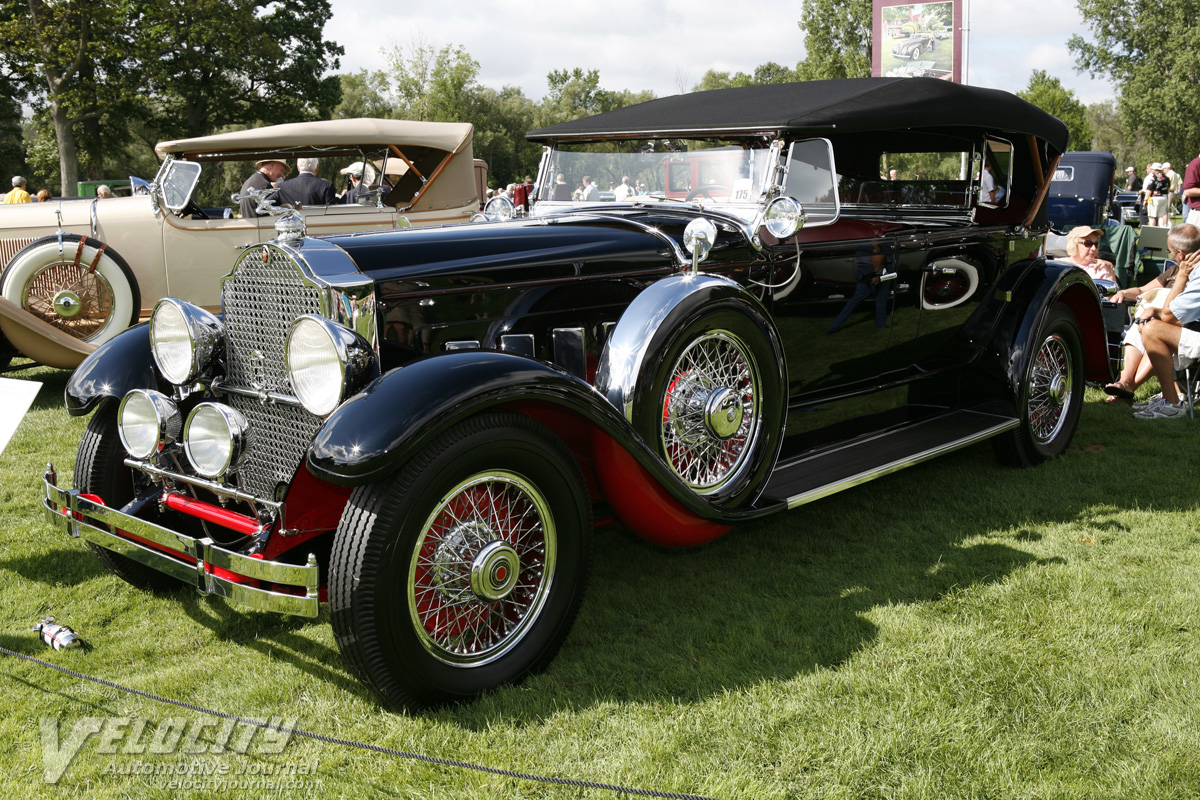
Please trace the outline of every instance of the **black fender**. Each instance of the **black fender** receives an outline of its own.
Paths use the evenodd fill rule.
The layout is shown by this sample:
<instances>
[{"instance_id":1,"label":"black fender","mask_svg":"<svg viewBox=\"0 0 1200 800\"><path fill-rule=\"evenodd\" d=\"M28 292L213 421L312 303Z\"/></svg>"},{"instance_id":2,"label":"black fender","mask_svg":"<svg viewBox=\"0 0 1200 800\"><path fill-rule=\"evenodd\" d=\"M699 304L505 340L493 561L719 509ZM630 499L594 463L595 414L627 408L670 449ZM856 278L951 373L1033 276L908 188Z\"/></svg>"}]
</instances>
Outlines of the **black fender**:
<instances>
[{"instance_id":1,"label":"black fender","mask_svg":"<svg viewBox=\"0 0 1200 800\"><path fill-rule=\"evenodd\" d=\"M1079 324L1084 356L1085 379L1108 383L1113 379L1098 289L1091 277L1077 267L1036 259L1027 269L1019 271L1011 284L997 290L1011 300L993 336L990 349L998 357L1007 396L1016 405L1020 396L1022 377L1034 352L1037 337L1051 309L1057 304L1063 304L1072 310Z\"/></svg>"},{"instance_id":2,"label":"black fender","mask_svg":"<svg viewBox=\"0 0 1200 800\"><path fill-rule=\"evenodd\" d=\"M759 511L726 512L687 490L664 462L638 436L630 424L590 384L550 364L518 355L495 351L451 351L411 363L385 373L333 412L318 432L306 456L306 466L315 477L339 485L355 486L380 481L396 471L431 439L454 424L487 409L503 405L519 411L522 405L555 406L618 443L644 468L651 478L690 513L700 518L730 523L762 515Z\"/></svg>"},{"instance_id":3,"label":"black fender","mask_svg":"<svg viewBox=\"0 0 1200 800\"><path fill-rule=\"evenodd\" d=\"M762 401L763 416L757 442L749 462L729 484L707 495L712 504L733 508L753 501L765 485L781 448L786 412L786 362L781 339L772 319L760 301L739 284L727 278L705 273L682 273L658 281L642 291L626 309L607 340L596 372L596 388L642 436L649 436L644 426L640 427L635 410L654 406L661 419L661 399L650 396L659 390L653 379L678 332L691 321L708 314L731 310L747 320L752 338L757 339L765 351L761 366L764 386L774 387L774 391L764 390Z\"/></svg>"},{"instance_id":4,"label":"black fender","mask_svg":"<svg viewBox=\"0 0 1200 800\"><path fill-rule=\"evenodd\" d=\"M68 381L64 391L65 404L69 415L80 416L88 413L105 397L121 398L133 388L160 389L150 344L149 323L142 323L124 331L101 345L78 366Z\"/></svg>"}]
</instances>

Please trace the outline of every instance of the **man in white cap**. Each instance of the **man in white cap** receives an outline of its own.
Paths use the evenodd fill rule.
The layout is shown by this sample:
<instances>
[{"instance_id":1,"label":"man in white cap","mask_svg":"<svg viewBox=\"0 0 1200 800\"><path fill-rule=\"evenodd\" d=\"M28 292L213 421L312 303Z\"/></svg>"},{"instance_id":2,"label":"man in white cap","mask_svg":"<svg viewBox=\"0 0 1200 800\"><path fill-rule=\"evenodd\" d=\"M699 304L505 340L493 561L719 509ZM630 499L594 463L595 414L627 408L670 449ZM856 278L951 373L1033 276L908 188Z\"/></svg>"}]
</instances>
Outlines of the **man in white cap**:
<instances>
[{"instance_id":1,"label":"man in white cap","mask_svg":"<svg viewBox=\"0 0 1200 800\"><path fill-rule=\"evenodd\" d=\"M355 204L359 202L360 196L366 193L367 187L363 185L362 180L364 168L363 162L358 161L340 170L340 173L349 177L351 185L349 189L342 195L341 202L345 204Z\"/></svg>"},{"instance_id":2,"label":"man in white cap","mask_svg":"<svg viewBox=\"0 0 1200 800\"><path fill-rule=\"evenodd\" d=\"M6 204L31 202L31 197L26 188L26 180L20 175L12 177L12 189L9 193L5 194L2 202Z\"/></svg>"},{"instance_id":3,"label":"man in white cap","mask_svg":"<svg viewBox=\"0 0 1200 800\"><path fill-rule=\"evenodd\" d=\"M257 202L247 197L250 190L272 188L290 170L287 162L281 159L273 158L266 158L256 162L257 171L252 174L243 184L240 191L243 198L240 202L241 217L249 219L267 215L256 212Z\"/></svg>"},{"instance_id":4,"label":"man in white cap","mask_svg":"<svg viewBox=\"0 0 1200 800\"><path fill-rule=\"evenodd\" d=\"M1133 166L1129 166L1125 167L1126 179L1125 187L1126 191L1137 191L1139 187L1136 172Z\"/></svg>"}]
</instances>

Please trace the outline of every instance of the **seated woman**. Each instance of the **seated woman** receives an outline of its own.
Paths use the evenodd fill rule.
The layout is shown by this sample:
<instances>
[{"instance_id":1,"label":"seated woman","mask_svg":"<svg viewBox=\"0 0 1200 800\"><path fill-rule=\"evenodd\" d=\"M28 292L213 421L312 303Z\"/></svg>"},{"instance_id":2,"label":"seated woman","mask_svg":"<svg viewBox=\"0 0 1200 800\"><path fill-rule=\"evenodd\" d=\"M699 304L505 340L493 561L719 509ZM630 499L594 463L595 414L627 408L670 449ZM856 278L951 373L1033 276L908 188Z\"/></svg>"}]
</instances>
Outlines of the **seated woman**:
<instances>
[{"instance_id":1,"label":"seated woman","mask_svg":"<svg viewBox=\"0 0 1200 800\"><path fill-rule=\"evenodd\" d=\"M1102 279L1118 282L1113 263L1099 258L1099 246L1102 234L1100 229L1087 226L1078 226L1070 231L1067 237L1066 250L1068 260L1085 271L1094 279Z\"/></svg>"},{"instance_id":2,"label":"seated woman","mask_svg":"<svg viewBox=\"0 0 1200 800\"><path fill-rule=\"evenodd\" d=\"M1133 399L1135 389L1153 373L1151 364L1141 340L1141 325L1131 324L1123 337L1124 350L1123 367L1120 375L1116 381L1105 386L1104 390L1110 396L1106 402L1113 402L1119 399ZM1144 315L1144 307L1154 304L1156 295L1159 303L1174 281L1178 266L1173 260L1162 274L1142 286L1121 290L1110 298L1113 302L1138 301L1135 319Z\"/></svg>"}]
</instances>

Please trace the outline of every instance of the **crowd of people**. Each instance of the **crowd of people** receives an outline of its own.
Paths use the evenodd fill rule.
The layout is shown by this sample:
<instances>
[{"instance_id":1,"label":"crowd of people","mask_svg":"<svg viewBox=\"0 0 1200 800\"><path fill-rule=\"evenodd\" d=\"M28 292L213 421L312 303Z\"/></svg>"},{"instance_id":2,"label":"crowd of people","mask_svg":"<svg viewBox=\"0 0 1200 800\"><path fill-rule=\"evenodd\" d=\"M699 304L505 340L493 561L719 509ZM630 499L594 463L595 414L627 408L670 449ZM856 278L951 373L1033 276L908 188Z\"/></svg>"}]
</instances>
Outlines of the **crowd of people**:
<instances>
[{"instance_id":1,"label":"crowd of people","mask_svg":"<svg viewBox=\"0 0 1200 800\"><path fill-rule=\"evenodd\" d=\"M12 188L10 192L6 193L0 203L5 204L36 202L42 202L50 200L52 196L49 190L43 188L31 196L27 189L27 180L23 177L18 175L12 177Z\"/></svg>"}]
</instances>

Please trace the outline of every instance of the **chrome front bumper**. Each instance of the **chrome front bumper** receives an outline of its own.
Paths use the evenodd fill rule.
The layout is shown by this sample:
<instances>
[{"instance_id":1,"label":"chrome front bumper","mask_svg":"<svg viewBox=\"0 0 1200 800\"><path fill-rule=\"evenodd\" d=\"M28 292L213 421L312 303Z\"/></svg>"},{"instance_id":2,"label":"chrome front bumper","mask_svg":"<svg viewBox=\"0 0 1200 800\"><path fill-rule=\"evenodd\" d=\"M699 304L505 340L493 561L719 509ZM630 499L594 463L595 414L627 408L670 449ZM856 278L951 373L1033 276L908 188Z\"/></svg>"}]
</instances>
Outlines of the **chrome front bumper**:
<instances>
[{"instance_id":1,"label":"chrome front bumper","mask_svg":"<svg viewBox=\"0 0 1200 800\"><path fill-rule=\"evenodd\" d=\"M310 554L306 565L300 566L254 558L218 547L208 538L194 539L80 496L80 491L58 488L53 466L49 464L43 478L45 493L44 507L47 514L70 535L111 551L197 587L200 593L222 596L234 602L260 610L315 618L319 611L319 569L314 556ZM214 574L216 568L239 578L296 587L304 594L292 594L264 589ZM168 552L122 535L126 533L162 548Z\"/></svg>"}]
</instances>

